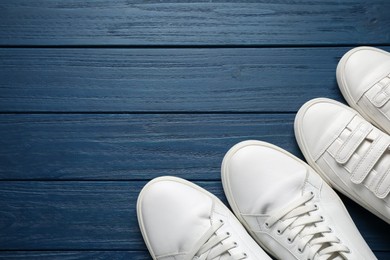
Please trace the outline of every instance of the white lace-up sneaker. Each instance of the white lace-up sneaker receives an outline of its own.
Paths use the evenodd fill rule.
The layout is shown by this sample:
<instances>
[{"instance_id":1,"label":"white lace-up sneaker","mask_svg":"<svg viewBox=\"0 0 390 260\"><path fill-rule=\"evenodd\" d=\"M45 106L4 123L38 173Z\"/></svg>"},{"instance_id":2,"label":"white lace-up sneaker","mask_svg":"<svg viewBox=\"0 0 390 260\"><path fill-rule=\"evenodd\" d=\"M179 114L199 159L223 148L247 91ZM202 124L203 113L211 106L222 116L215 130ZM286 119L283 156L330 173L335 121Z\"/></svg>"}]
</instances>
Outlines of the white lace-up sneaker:
<instances>
[{"instance_id":1,"label":"white lace-up sneaker","mask_svg":"<svg viewBox=\"0 0 390 260\"><path fill-rule=\"evenodd\" d=\"M365 120L354 110L338 102L328 99L320 98L306 102L298 112L295 121L295 135L300 148L309 164L326 180L335 188L390 224L390 152L389 148L390 138L387 134L376 128Z\"/></svg>"},{"instance_id":2,"label":"white lace-up sneaker","mask_svg":"<svg viewBox=\"0 0 390 260\"><path fill-rule=\"evenodd\" d=\"M211 259L228 260L238 260L243 259L252 260L267 260L271 259L256 243L249 235L241 224L222 202L216 197L200 187L182 179L173 177L160 177L149 182L140 193L137 204L137 212L139 224L143 237L153 259L164 260L188 260L192 259L201 260Z\"/></svg>"},{"instance_id":3,"label":"white lace-up sneaker","mask_svg":"<svg viewBox=\"0 0 390 260\"><path fill-rule=\"evenodd\" d=\"M368 47L359 47L351 50L344 55L340 61L337 68L337 80L341 91L344 97L350 106L356 110L367 120L389 133L390 133L390 53L376 48Z\"/></svg>"},{"instance_id":4,"label":"white lace-up sneaker","mask_svg":"<svg viewBox=\"0 0 390 260\"><path fill-rule=\"evenodd\" d=\"M222 180L225 193L234 212L250 233L262 247L279 259L319 260L326 259L376 259L357 229L343 204L336 193L327 185L315 171L299 159L278 147L270 144L258 141L244 141L231 148L226 154L222 164Z\"/></svg>"}]
</instances>

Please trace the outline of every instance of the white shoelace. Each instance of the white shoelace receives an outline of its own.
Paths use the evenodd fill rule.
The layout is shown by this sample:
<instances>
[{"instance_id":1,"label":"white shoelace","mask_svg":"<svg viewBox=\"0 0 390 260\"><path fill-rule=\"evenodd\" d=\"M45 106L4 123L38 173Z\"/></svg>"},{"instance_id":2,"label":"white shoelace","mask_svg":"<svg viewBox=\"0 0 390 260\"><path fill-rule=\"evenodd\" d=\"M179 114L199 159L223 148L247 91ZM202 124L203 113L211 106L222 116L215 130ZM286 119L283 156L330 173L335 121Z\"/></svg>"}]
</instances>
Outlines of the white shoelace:
<instances>
[{"instance_id":1,"label":"white shoelace","mask_svg":"<svg viewBox=\"0 0 390 260\"><path fill-rule=\"evenodd\" d=\"M298 250L301 254L309 244L309 253L308 260L321 260L340 255L341 252L349 253L349 249L345 245L341 244L339 239L333 234L331 228L323 224L323 217L317 214L310 214L308 213L317 211L318 207L311 201L314 197L313 191L305 194L302 197L293 202L285 208L273 213L266 221L265 225L269 228L275 225L278 234L283 234L284 232L288 232L288 242L293 243L295 239L299 239L298 244Z\"/></svg>"},{"instance_id":2,"label":"white shoelace","mask_svg":"<svg viewBox=\"0 0 390 260\"><path fill-rule=\"evenodd\" d=\"M230 255L229 250L237 247L238 245L237 243L230 241L225 241L230 237L230 233L222 233L216 234L216 231L220 229L224 223L221 219L220 221L214 221L211 226L201 238L194 247L194 249L186 256L186 260L192 260L195 256L197 260L209 260L214 259L225 254L229 254L231 260L239 260L244 259L248 256L244 253L235 253Z\"/></svg>"}]
</instances>

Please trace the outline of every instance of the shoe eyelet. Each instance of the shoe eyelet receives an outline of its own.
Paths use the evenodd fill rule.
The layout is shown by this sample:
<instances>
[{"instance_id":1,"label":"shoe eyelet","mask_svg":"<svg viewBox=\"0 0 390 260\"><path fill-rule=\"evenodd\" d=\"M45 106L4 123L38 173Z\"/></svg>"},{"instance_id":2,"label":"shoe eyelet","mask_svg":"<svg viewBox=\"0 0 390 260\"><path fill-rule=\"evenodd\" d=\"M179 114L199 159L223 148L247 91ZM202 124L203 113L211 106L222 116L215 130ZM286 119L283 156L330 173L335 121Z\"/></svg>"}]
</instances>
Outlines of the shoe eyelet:
<instances>
[{"instance_id":1,"label":"shoe eyelet","mask_svg":"<svg viewBox=\"0 0 390 260\"><path fill-rule=\"evenodd\" d=\"M320 216L321 220L324 220L324 217L322 216Z\"/></svg>"},{"instance_id":2,"label":"shoe eyelet","mask_svg":"<svg viewBox=\"0 0 390 260\"><path fill-rule=\"evenodd\" d=\"M238 243L234 241L233 244L235 247L238 247Z\"/></svg>"},{"instance_id":3,"label":"shoe eyelet","mask_svg":"<svg viewBox=\"0 0 390 260\"><path fill-rule=\"evenodd\" d=\"M244 254L243 252L244 258L247 258L247 254L245 252Z\"/></svg>"},{"instance_id":4,"label":"shoe eyelet","mask_svg":"<svg viewBox=\"0 0 390 260\"><path fill-rule=\"evenodd\" d=\"M269 228L269 223L265 222L266 229L267 228Z\"/></svg>"},{"instance_id":5,"label":"shoe eyelet","mask_svg":"<svg viewBox=\"0 0 390 260\"><path fill-rule=\"evenodd\" d=\"M302 249L300 248L298 248L298 252L301 253L302 253Z\"/></svg>"},{"instance_id":6,"label":"shoe eyelet","mask_svg":"<svg viewBox=\"0 0 390 260\"><path fill-rule=\"evenodd\" d=\"M230 236L230 232L226 232L226 235L229 236Z\"/></svg>"},{"instance_id":7,"label":"shoe eyelet","mask_svg":"<svg viewBox=\"0 0 390 260\"><path fill-rule=\"evenodd\" d=\"M318 209L318 205L316 204L314 204L314 206L317 210Z\"/></svg>"},{"instance_id":8,"label":"shoe eyelet","mask_svg":"<svg viewBox=\"0 0 390 260\"><path fill-rule=\"evenodd\" d=\"M278 229L277 232L278 236L279 235L281 234L281 230Z\"/></svg>"},{"instance_id":9,"label":"shoe eyelet","mask_svg":"<svg viewBox=\"0 0 390 260\"><path fill-rule=\"evenodd\" d=\"M218 220L221 221L219 222L223 224L224 222L222 219Z\"/></svg>"},{"instance_id":10,"label":"shoe eyelet","mask_svg":"<svg viewBox=\"0 0 390 260\"><path fill-rule=\"evenodd\" d=\"M290 243L292 243L292 239L291 238L287 238L288 243L292 244Z\"/></svg>"},{"instance_id":11,"label":"shoe eyelet","mask_svg":"<svg viewBox=\"0 0 390 260\"><path fill-rule=\"evenodd\" d=\"M309 193L312 195L314 195L314 192L312 191Z\"/></svg>"}]
</instances>

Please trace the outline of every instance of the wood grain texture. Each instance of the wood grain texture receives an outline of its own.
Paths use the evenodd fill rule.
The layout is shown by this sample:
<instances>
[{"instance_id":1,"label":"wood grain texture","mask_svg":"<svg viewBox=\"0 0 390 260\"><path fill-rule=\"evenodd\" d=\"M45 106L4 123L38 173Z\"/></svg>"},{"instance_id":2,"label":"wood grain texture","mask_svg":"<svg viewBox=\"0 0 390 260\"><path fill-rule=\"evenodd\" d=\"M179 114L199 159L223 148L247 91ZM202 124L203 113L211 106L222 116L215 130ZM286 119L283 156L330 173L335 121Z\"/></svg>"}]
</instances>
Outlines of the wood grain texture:
<instances>
[{"instance_id":1,"label":"wood grain texture","mask_svg":"<svg viewBox=\"0 0 390 260\"><path fill-rule=\"evenodd\" d=\"M323 48L209 49L6 49L0 49L0 111L10 111L29 112L33 111L50 112L107 112L216 111L296 112L304 102L316 97L327 97L342 101L335 77L335 70L339 59L349 48Z\"/></svg>"},{"instance_id":2,"label":"wood grain texture","mask_svg":"<svg viewBox=\"0 0 390 260\"><path fill-rule=\"evenodd\" d=\"M136 260L150 260L151 258L147 251L100 251L95 252L87 251L89 252L81 251L66 251L68 252L60 251L53 251L33 252L29 251L25 252L0 252L0 259L15 260L27 259L38 260L50 260L54 259L67 260L86 260L95 259L102 260L100 259L117 260L127 259ZM376 257L380 260L385 260L390 258L390 253L386 252L376 251L375 253Z\"/></svg>"},{"instance_id":3,"label":"wood grain texture","mask_svg":"<svg viewBox=\"0 0 390 260\"><path fill-rule=\"evenodd\" d=\"M249 139L258 139L276 144L302 158L293 133L294 114L304 102L315 97L327 97L343 101L335 79L335 68L340 57L354 45L378 45L390 52L390 2L386 0L309 1L305 0L219 1L200 1L178 0L172 1L82 0L5 0L0 3L0 259L128 259L141 260L150 259L138 228L135 206L138 193L148 180L161 175L174 175L194 181L226 202L220 180L220 164L226 151L237 142ZM358 228L379 260L390 259L390 226L348 199L340 195Z\"/></svg>"},{"instance_id":4,"label":"wood grain texture","mask_svg":"<svg viewBox=\"0 0 390 260\"><path fill-rule=\"evenodd\" d=\"M146 182L142 181L122 182L124 181L66 182L60 181L56 182L0 182L0 189L0 246L1 250L46 250L79 250L83 249L94 250L146 250L138 228L135 207L138 193ZM362 234L373 251L386 251L390 242L389 234L390 226L351 201L342 197L345 202L350 213ZM209 182L196 182L226 202L220 181Z\"/></svg>"},{"instance_id":5,"label":"wood grain texture","mask_svg":"<svg viewBox=\"0 0 390 260\"><path fill-rule=\"evenodd\" d=\"M66 179L133 180L150 178L162 175L173 175L191 179L218 180L220 176L220 166L223 156L231 146L240 141L250 139L258 139L270 142L280 146L301 157L301 155L293 134L293 126L294 114L229 114L225 115L213 114L202 114L120 115L0 115L0 179L36 179L55 180Z\"/></svg>"},{"instance_id":6,"label":"wood grain texture","mask_svg":"<svg viewBox=\"0 0 390 260\"><path fill-rule=\"evenodd\" d=\"M121 260L125 259L130 260L150 260L151 258L148 252L143 250L144 251L18 251L8 252L0 251L0 259L13 260L29 259L30 260L51 260L55 259L66 260L101 260L105 259L110 260Z\"/></svg>"},{"instance_id":7,"label":"wood grain texture","mask_svg":"<svg viewBox=\"0 0 390 260\"><path fill-rule=\"evenodd\" d=\"M37 250L41 249L60 250L94 249L105 250L109 249L124 250L140 250L145 248L138 226L135 207L138 194L146 182L85 182L0 182L0 234L0 250ZM222 192L221 183L204 183L205 187L221 196Z\"/></svg>"},{"instance_id":8,"label":"wood grain texture","mask_svg":"<svg viewBox=\"0 0 390 260\"><path fill-rule=\"evenodd\" d=\"M297 0L275 1L271 0L257 1L170 1L163 3L157 0L144 1L104 0L92 1L70 0L72 1L50 0L9 0L0 2L0 45L7 45L157 45L226 45L230 44L251 45L322 44L388 44L390 40L390 19L388 13L390 3L386 0L372 0L368 3L362 0L329 1L325 0L317 1Z\"/></svg>"}]
</instances>

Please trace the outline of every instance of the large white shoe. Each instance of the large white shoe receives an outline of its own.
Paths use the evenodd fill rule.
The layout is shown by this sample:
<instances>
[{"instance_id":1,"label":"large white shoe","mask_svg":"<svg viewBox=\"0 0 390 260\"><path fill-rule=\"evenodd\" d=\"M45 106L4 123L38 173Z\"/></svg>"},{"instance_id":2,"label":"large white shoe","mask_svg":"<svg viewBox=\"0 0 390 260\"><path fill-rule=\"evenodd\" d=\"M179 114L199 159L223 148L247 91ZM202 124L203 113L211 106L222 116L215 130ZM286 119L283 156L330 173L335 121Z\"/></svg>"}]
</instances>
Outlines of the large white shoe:
<instances>
[{"instance_id":1,"label":"large white shoe","mask_svg":"<svg viewBox=\"0 0 390 260\"><path fill-rule=\"evenodd\" d=\"M356 110L367 120L389 133L390 133L390 53L376 48L368 47L359 47L351 50L344 55L340 61L337 68L337 79L340 90L350 106Z\"/></svg>"},{"instance_id":2,"label":"large white shoe","mask_svg":"<svg viewBox=\"0 0 390 260\"><path fill-rule=\"evenodd\" d=\"M295 135L300 148L309 164L326 180L335 188L349 197L390 224L390 152L389 148L390 142L389 135L376 128L364 119L354 110L336 101L321 98L309 101L298 111L295 121Z\"/></svg>"},{"instance_id":3,"label":"large white shoe","mask_svg":"<svg viewBox=\"0 0 390 260\"><path fill-rule=\"evenodd\" d=\"M188 260L192 259L201 260L211 259L226 260L237 260L241 259L254 260L267 260L271 259L256 243L249 235L241 224L220 200L210 193L198 186L182 179L173 177L160 177L149 182L140 193L137 204L137 214L141 231L146 244L153 259L164 260Z\"/></svg>"},{"instance_id":4,"label":"large white shoe","mask_svg":"<svg viewBox=\"0 0 390 260\"><path fill-rule=\"evenodd\" d=\"M308 260L331 259L376 259L357 229L343 204L337 195L310 166L289 153L273 145L258 141L244 141L231 148L226 154L222 164L222 180L225 193L234 212L250 233L263 248L279 259L287 260L291 259Z\"/></svg>"}]
</instances>

